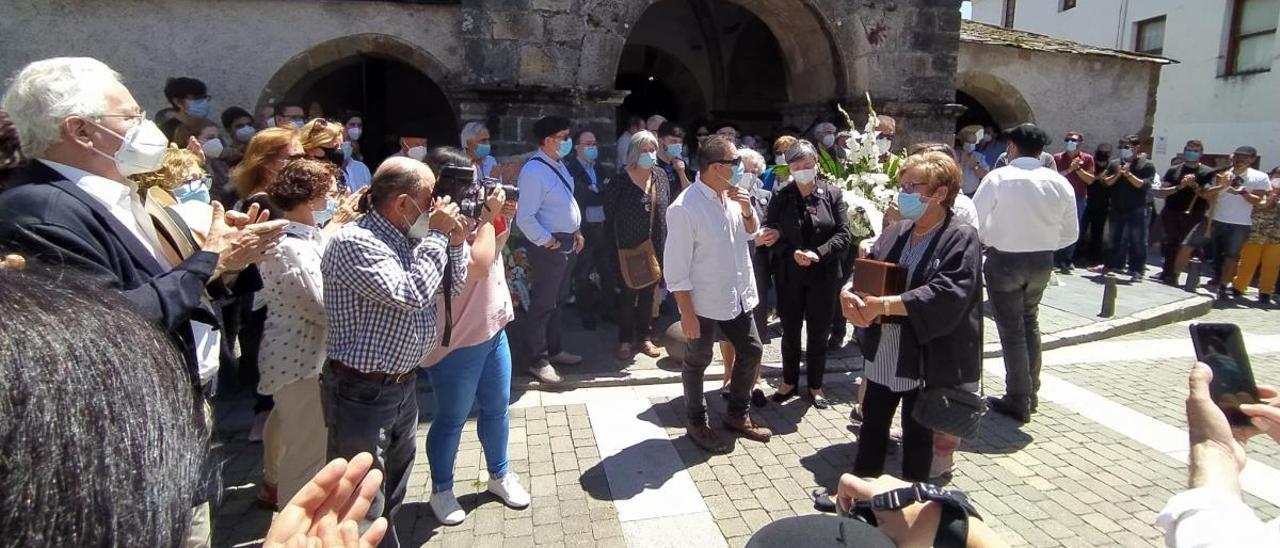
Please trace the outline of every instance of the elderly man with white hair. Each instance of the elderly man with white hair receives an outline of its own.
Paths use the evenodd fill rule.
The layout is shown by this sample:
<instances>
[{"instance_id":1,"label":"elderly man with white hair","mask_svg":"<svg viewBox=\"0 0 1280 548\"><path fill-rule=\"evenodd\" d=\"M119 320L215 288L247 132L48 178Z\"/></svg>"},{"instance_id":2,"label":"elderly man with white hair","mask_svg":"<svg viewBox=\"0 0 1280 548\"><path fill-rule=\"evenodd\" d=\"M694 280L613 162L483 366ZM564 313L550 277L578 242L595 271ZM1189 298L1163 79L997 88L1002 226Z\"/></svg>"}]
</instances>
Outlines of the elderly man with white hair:
<instances>
[{"instance_id":1,"label":"elderly man with white hair","mask_svg":"<svg viewBox=\"0 0 1280 548\"><path fill-rule=\"evenodd\" d=\"M660 114L654 114L647 119L646 124L646 130L652 133L657 133L662 124L669 120Z\"/></svg>"},{"instance_id":2,"label":"elderly man with white hair","mask_svg":"<svg viewBox=\"0 0 1280 548\"><path fill-rule=\"evenodd\" d=\"M479 121L473 121L466 124L460 134L460 140L463 145L468 156L471 160L478 178L484 178L491 177L493 170L497 165L497 161L492 155L490 131L484 123Z\"/></svg>"},{"instance_id":3,"label":"elderly man with white hair","mask_svg":"<svg viewBox=\"0 0 1280 548\"><path fill-rule=\"evenodd\" d=\"M842 160L846 155L845 150L837 145L837 135L838 129L834 124L827 122L820 122L814 128L814 141L819 147L820 153L824 156L824 160Z\"/></svg>"},{"instance_id":4,"label":"elderly man with white hair","mask_svg":"<svg viewBox=\"0 0 1280 548\"><path fill-rule=\"evenodd\" d=\"M144 318L160 326L181 350L191 373L192 386L211 396L219 359L219 319L208 298L251 292L262 286L259 277L238 274L276 245L286 221L269 221L254 208L248 215L224 211L222 204L212 202L213 215L199 249L176 265L163 250L158 232L130 175L158 170L169 142L156 125L148 118L114 70L93 58L55 58L29 63L14 76L0 104L17 128L24 154L33 161L15 175L0 197L0 249L20 254L29 259L85 271L104 286L118 289ZM192 534L194 546L209 544L207 505L200 505Z\"/></svg>"}]
</instances>

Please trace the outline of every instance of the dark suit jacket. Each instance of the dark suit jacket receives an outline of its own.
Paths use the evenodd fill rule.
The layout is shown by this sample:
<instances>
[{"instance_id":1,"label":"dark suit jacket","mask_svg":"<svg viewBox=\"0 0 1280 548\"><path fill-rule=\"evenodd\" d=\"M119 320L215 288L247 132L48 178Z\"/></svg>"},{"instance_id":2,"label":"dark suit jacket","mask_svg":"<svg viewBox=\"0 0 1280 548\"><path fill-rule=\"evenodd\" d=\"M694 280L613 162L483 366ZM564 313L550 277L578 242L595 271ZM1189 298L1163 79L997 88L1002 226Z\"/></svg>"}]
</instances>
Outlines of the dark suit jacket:
<instances>
[{"instance_id":1,"label":"dark suit jacket","mask_svg":"<svg viewBox=\"0 0 1280 548\"><path fill-rule=\"evenodd\" d=\"M215 326L220 325L217 315L205 299L206 287L214 298L261 288L261 279L254 277L239 280L234 288L207 284L219 258L216 254L200 251L172 269L165 269L131 232L114 217L104 205L43 163L33 161L10 181L10 187L0 194L0 248L52 265L75 267L104 286L120 290L142 316L162 328L180 348L194 376L196 372L194 344L190 321L195 320Z\"/></svg>"},{"instance_id":2,"label":"dark suit jacket","mask_svg":"<svg viewBox=\"0 0 1280 548\"><path fill-rule=\"evenodd\" d=\"M843 202L841 190L823 180L819 180L812 196L817 200L817 217L825 222L817 224L812 240L806 244L802 224L806 217L811 217L797 184L793 183L773 194L768 204L764 225L780 232L779 240L772 247L776 264L780 266L783 283L791 276L819 274L823 280L835 281L844 279L847 275L842 264L846 249L851 245L852 238L847 225L848 214L847 205ZM796 250L813 250L820 258L819 264L808 267L801 267L794 262L793 255Z\"/></svg>"},{"instance_id":3,"label":"dark suit jacket","mask_svg":"<svg viewBox=\"0 0 1280 548\"><path fill-rule=\"evenodd\" d=\"M588 166L581 162L578 157L575 155L565 160L565 164L573 179L575 199L581 209L596 206L603 206L603 187L605 183L605 176L599 169L598 161L593 166ZM597 193L590 190L591 179L588 171L596 173Z\"/></svg>"},{"instance_id":4,"label":"dark suit jacket","mask_svg":"<svg viewBox=\"0 0 1280 548\"><path fill-rule=\"evenodd\" d=\"M921 379L933 386L951 386L978 381L981 377L982 331L982 300L981 247L976 229L955 221L950 211L945 224L928 247L901 297L908 312L907 317L893 317L885 321L902 325L897 375L904 378ZM905 220L889 226L875 243L869 258L890 262L898 262L915 223ZM879 347L881 325L877 324L859 332L860 347L866 359L874 359Z\"/></svg>"}]
</instances>

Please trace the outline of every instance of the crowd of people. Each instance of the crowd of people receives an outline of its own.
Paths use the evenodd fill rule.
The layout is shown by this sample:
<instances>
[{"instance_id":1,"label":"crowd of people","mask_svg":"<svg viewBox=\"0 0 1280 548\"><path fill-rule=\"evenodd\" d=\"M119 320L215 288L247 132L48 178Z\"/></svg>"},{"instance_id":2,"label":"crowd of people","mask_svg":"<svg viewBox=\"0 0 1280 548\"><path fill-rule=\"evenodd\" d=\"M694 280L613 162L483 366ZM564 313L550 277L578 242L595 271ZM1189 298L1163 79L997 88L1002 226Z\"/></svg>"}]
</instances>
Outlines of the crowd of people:
<instances>
[{"instance_id":1,"label":"crowd of people","mask_svg":"<svg viewBox=\"0 0 1280 548\"><path fill-rule=\"evenodd\" d=\"M7 117L4 138L22 149L1 159L0 248L37 269L75 273L76 282L129 312L109 328L136 332L107 342L145 346L157 375L150 396L188 414L186 426L151 422L141 428L191 429L171 442L197 446L208 440L212 399L227 380L252 385L257 399L254 437L263 441L263 485L258 499L292 523L336 505L319 504L335 490L361 491L325 533L350 537L355 520L385 546L400 545L393 519L407 494L416 453L420 375L435 392L426 449L431 473L430 507L442 524L457 525L467 517L453 494L453 469L464 424L473 408L490 478L486 488L513 509L533 503L507 458L513 369L552 386L563 381L560 370L583 362L566 348L562 330L571 300L584 329L617 323L616 361L661 357L671 344L687 346L680 360L689 439L711 453L734 447L711 422L702 387L717 344L725 363L723 428L747 440L768 443L773 432L752 418L751 408L784 403L799 395L818 410L831 406L823 391L827 352L845 344L845 325L852 325L867 366L852 416L860 429L854 475L883 475L895 411L902 413L902 480L944 482L962 439L973 436L986 407L1026 423L1037 410L1040 366L1038 306L1055 268L1062 273L1103 250L1090 239L1107 227L1109 256L1097 272L1122 271L1143 278L1152 199L1164 196L1165 281L1172 283L1191 260L1212 262L1223 299L1242 292L1261 269L1260 300L1268 301L1280 270L1280 183L1253 169L1256 151L1241 146L1219 171L1200 164L1203 145L1193 140L1159 183L1136 135L1120 140L1116 160L1082 152L1083 135L1068 132L1061 154L1048 154L1049 137L1037 126L961 128L954 142L906 146L898 175L899 191L878 237L859 242L853 237L843 188L820 167L843 157L850 134L825 121L805 131L787 129L772 143L745 137L733 123L695 123L692 132L660 116L630 119L613 165L602 162L598 137L564 117L547 116L532 126L533 149L512 181L501 180L485 123L467 122L456 147L429 147L411 132L399 137L400 151L371 169L360 158L363 119L358 112L309 119L300 105L284 101L257 115L232 106L214 123L204 82L174 77L163 90L171 106L151 120L113 70L93 58L56 58L30 63L15 75L0 104ZM167 502L170 522L184 503L191 546L208 545L217 463L204 455L169 471L186 486ZM1007 394L985 400L980 397L983 288L991 302L1005 357ZM857 259L896 265L904 277L901 291L877 292L855 285ZM777 315L784 379L766 396L759 367ZM507 249L519 249L528 267L527 299L512 284ZM683 340L662 341L653 328L663 311L676 317ZM883 151L893 150L896 120L877 119ZM170 533L143 527L154 545L180 544Z\"/></svg>"}]
</instances>

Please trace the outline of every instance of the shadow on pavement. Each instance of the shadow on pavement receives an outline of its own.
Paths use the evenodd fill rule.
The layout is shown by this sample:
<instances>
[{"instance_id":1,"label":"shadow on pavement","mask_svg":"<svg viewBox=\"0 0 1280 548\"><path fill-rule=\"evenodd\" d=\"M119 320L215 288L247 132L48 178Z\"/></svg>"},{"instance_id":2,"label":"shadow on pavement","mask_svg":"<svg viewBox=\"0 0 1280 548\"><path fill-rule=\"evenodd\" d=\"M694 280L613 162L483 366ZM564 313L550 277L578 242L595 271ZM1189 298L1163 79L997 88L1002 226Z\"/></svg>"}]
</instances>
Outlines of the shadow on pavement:
<instances>
[{"instance_id":1,"label":"shadow on pavement","mask_svg":"<svg viewBox=\"0 0 1280 548\"><path fill-rule=\"evenodd\" d=\"M801 465L813 474L814 483L827 489L829 494L835 494L840 476L844 473L852 470L857 448L857 442L848 442L824 447L813 454L800 459ZM886 459L886 473L890 465L897 465L895 459ZM890 450L889 455L893 455L896 451Z\"/></svg>"},{"instance_id":2,"label":"shadow on pavement","mask_svg":"<svg viewBox=\"0 0 1280 548\"><path fill-rule=\"evenodd\" d=\"M1013 419L989 410L980 423L978 436L973 439L967 439L963 441L959 451L964 452L983 454L1011 454L1019 451L1031 443L1032 437L1021 430L1022 425Z\"/></svg>"}]
</instances>

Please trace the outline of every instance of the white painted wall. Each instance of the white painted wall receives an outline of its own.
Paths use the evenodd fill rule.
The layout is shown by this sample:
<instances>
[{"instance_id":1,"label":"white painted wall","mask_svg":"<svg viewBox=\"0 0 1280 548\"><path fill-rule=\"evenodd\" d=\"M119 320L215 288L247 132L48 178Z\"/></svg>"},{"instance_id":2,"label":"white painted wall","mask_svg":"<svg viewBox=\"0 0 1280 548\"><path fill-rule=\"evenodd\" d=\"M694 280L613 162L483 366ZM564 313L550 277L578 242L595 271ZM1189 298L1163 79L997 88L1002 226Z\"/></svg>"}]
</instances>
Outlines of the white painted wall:
<instances>
[{"instance_id":1,"label":"white painted wall","mask_svg":"<svg viewBox=\"0 0 1280 548\"><path fill-rule=\"evenodd\" d=\"M168 106L161 91L167 77L192 76L207 82L215 115L232 105L252 109L269 79L291 58L320 43L351 34L378 33L395 36L426 51L446 68L462 66L461 22L457 6L410 5L406 4L273 0L219 0L215 2L187 0L93 0L5 0L0 17L0 78L6 80L30 61L59 56L89 56L98 58L122 74L135 97L150 113Z\"/></svg>"},{"instance_id":2,"label":"white painted wall","mask_svg":"<svg viewBox=\"0 0 1280 548\"><path fill-rule=\"evenodd\" d=\"M1260 151L1264 171L1280 164L1280 102L1276 98L1280 85L1280 40L1275 41L1272 71L1252 75L1219 77L1229 25L1229 0L1079 0L1077 8L1058 13L1058 0L1020 0L1017 5L1015 28L1105 47L1133 50L1136 22L1166 14L1164 56L1180 62L1165 67L1161 75L1154 126L1154 159L1160 167L1166 165L1188 139L1202 139L1208 153L1224 154L1241 145L1252 145ZM973 19L999 25L1005 0L973 0Z\"/></svg>"}]
</instances>

